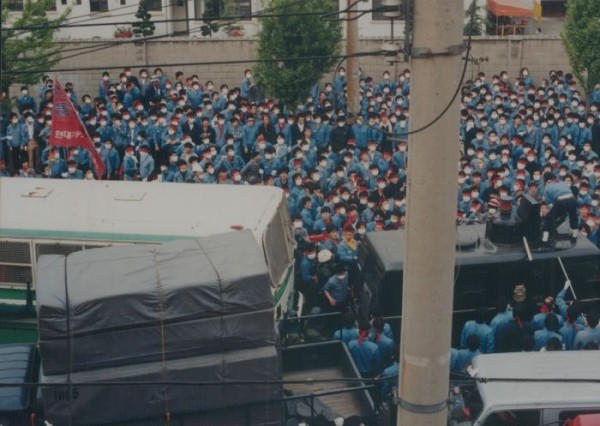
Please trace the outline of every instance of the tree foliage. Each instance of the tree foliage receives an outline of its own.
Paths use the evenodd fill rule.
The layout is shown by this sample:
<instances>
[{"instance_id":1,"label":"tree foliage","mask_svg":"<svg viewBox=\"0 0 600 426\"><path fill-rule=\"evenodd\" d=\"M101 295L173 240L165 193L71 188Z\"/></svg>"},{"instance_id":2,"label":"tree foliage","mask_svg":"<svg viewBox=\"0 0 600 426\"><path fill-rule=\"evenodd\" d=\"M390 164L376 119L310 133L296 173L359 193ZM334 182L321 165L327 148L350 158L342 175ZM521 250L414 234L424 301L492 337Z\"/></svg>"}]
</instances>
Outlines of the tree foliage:
<instances>
[{"instance_id":1,"label":"tree foliage","mask_svg":"<svg viewBox=\"0 0 600 426\"><path fill-rule=\"evenodd\" d=\"M567 12L564 26L561 36L574 73L587 94L591 93L596 84L600 84L600 0L570 0L567 4Z\"/></svg>"},{"instance_id":2,"label":"tree foliage","mask_svg":"<svg viewBox=\"0 0 600 426\"><path fill-rule=\"evenodd\" d=\"M480 36L484 34L486 25L486 19L480 15L483 8L477 4L477 0L472 0L469 6L465 11L465 18L469 20L467 22L464 26L463 31L464 35Z\"/></svg>"},{"instance_id":3,"label":"tree foliage","mask_svg":"<svg viewBox=\"0 0 600 426\"><path fill-rule=\"evenodd\" d=\"M139 4L138 9L135 16L139 21L132 24L133 32L136 37L144 37L153 36L155 29L155 24L151 21L152 15L148 12L147 1L143 0Z\"/></svg>"},{"instance_id":4,"label":"tree foliage","mask_svg":"<svg viewBox=\"0 0 600 426\"><path fill-rule=\"evenodd\" d=\"M334 65L336 60L330 57L338 54L342 37L340 21L321 20L319 15L307 15L303 16L282 16L263 18L258 53L259 62L255 67L257 82L267 95L275 97L286 106L292 106L308 93L310 88L322 78ZM275 7L279 10L291 13L304 12L320 12L327 13L332 11L332 2L321 0L307 0L300 2L293 0L272 0L268 7ZM324 57L324 59L301 59L307 57ZM271 60L284 58L292 60Z\"/></svg>"},{"instance_id":5,"label":"tree foliage","mask_svg":"<svg viewBox=\"0 0 600 426\"><path fill-rule=\"evenodd\" d=\"M50 20L46 13L55 0L39 0L35 1L27 0L23 1L23 10L19 17L12 22L8 9L8 1L2 0L1 18L2 26L0 48L1 82L2 91L6 93L12 84L34 84L38 82L43 74L48 72L60 59L60 53L61 47L53 42L54 34L65 21L70 12L70 8L56 18ZM37 27L34 29L23 29L28 27Z\"/></svg>"}]
</instances>

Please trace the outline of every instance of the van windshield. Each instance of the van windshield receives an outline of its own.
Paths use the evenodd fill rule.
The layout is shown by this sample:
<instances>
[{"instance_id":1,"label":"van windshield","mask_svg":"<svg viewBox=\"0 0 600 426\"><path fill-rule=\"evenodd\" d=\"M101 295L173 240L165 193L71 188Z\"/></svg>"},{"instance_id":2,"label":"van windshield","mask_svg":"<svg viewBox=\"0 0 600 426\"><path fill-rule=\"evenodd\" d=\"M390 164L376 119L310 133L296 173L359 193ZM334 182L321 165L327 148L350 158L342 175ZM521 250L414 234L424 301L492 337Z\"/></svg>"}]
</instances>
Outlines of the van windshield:
<instances>
[{"instance_id":1,"label":"van windshield","mask_svg":"<svg viewBox=\"0 0 600 426\"><path fill-rule=\"evenodd\" d=\"M468 411L469 415L468 416L472 424L480 415L483 409L483 403L475 381L470 381L468 382L464 382L459 384L460 389L462 398L464 402L464 406Z\"/></svg>"}]
</instances>

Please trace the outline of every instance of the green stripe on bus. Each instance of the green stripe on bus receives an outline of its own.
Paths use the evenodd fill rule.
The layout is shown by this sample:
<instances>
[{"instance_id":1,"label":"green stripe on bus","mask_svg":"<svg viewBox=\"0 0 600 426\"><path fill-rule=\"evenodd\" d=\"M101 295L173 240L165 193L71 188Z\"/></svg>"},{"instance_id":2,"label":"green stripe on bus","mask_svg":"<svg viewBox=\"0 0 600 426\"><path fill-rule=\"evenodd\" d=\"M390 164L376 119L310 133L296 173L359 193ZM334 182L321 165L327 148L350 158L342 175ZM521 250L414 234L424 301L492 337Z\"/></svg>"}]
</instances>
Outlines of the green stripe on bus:
<instances>
[{"instance_id":1,"label":"green stripe on bus","mask_svg":"<svg viewBox=\"0 0 600 426\"><path fill-rule=\"evenodd\" d=\"M109 233L91 232L67 231L43 230L17 229L7 228L0 228L0 238L16 238L39 239L56 239L75 240L82 241L86 240L95 241L118 241L141 242L157 242L170 241L176 239L193 239L198 237L190 236L158 235L136 234Z\"/></svg>"}]
</instances>

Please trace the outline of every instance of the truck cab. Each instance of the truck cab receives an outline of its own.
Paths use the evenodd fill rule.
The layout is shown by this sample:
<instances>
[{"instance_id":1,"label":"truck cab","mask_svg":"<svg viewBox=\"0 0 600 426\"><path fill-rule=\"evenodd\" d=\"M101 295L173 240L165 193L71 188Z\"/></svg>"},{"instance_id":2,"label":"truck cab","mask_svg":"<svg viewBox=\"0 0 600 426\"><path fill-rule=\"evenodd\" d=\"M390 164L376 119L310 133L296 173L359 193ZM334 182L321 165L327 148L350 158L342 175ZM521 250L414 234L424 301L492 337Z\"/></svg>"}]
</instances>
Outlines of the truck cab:
<instances>
[{"instance_id":1,"label":"truck cab","mask_svg":"<svg viewBox=\"0 0 600 426\"><path fill-rule=\"evenodd\" d=\"M575 352L544 352L493 354L480 355L474 359L470 371L473 381L460 387L470 420L461 422L452 422L456 426L527 426L572 424L578 416L600 413L600 369L596 368L600 360L600 353L596 351L579 351Z\"/></svg>"}]
</instances>

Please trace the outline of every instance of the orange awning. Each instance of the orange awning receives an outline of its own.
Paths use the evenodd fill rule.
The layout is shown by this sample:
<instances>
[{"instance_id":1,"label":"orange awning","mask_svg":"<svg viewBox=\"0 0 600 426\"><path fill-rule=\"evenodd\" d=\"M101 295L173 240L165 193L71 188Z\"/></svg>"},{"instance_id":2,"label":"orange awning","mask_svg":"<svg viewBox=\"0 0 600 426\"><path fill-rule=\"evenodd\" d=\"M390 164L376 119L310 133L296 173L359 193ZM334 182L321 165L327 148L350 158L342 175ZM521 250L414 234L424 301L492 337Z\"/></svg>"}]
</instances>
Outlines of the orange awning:
<instances>
[{"instance_id":1,"label":"orange awning","mask_svg":"<svg viewBox=\"0 0 600 426\"><path fill-rule=\"evenodd\" d=\"M533 0L488 0L487 5L490 12L496 16L517 17L531 17L534 15L533 4Z\"/></svg>"}]
</instances>

